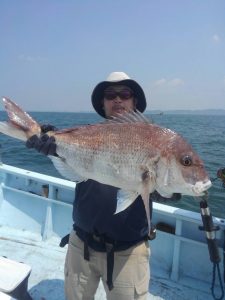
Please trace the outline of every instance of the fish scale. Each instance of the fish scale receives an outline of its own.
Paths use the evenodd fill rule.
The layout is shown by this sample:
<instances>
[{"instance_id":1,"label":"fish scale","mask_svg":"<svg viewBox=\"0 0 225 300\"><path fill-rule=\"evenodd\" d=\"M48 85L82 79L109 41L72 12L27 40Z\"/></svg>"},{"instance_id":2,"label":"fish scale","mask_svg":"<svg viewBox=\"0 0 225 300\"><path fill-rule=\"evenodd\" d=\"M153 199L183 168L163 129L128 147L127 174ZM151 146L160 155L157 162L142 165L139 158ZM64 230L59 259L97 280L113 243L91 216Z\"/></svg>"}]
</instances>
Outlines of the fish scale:
<instances>
[{"instance_id":1,"label":"fish scale","mask_svg":"<svg viewBox=\"0 0 225 300\"><path fill-rule=\"evenodd\" d=\"M140 129L132 124L119 124L120 130L116 130L115 125L105 125L98 125L98 130L92 126L90 127L82 128L83 136L77 129L72 135L73 139L76 140L76 145L73 144L73 150L76 160L72 157L68 158L71 150L65 151L65 143L63 144L59 141L63 134L55 134L57 146L57 154L62 157L67 157L68 164L73 165L75 169L85 170L84 177L90 178L93 174L93 172L100 171L100 178L98 178L101 182L109 184L112 183L124 188L121 183L126 184L125 188L140 184L142 171L141 168L149 154L147 151L143 151L144 145L142 147L140 138L132 141L131 137L140 136ZM118 143L118 135L120 138L122 142ZM129 135L126 134L129 125ZM63 140L68 139L65 136Z\"/></svg>"}]
</instances>

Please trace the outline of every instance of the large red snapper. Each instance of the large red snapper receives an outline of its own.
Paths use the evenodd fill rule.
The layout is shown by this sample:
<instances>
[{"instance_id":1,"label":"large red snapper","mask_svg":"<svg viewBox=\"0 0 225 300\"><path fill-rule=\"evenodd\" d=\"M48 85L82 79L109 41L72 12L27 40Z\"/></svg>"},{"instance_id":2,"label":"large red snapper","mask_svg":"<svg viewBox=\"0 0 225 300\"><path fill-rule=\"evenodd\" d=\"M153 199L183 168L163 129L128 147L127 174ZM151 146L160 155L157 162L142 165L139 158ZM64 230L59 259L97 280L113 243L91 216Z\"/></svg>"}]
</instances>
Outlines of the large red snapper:
<instances>
[{"instance_id":1,"label":"large red snapper","mask_svg":"<svg viewBox=\"0 0 225 300\"><path fill-rule=\"evenodd\" d=\"M66 177L75 181L80 181L88 179L92 179L102 183L114 186L119 188L116 214L127 207L140 195L143 199L149 224L150 224L149 210L149 194L156 190L163 196L169 197L174 193L180 193L184 195L201 196L212 185L205 169L202 161L192 148L180 135L173 131L148 122L141 114L132 112L116 118L103 124L90 125L56 131L47 133L50 136L54 136L57 145L56 150L58 157L50 157L58 170ZM41 130L39 124L34 120L16 104L8 99L2 98L9 118L9 122L0 122L0 131L5 134L25 141L34 134L41 135Z\"/></svg>"}]
</instances>

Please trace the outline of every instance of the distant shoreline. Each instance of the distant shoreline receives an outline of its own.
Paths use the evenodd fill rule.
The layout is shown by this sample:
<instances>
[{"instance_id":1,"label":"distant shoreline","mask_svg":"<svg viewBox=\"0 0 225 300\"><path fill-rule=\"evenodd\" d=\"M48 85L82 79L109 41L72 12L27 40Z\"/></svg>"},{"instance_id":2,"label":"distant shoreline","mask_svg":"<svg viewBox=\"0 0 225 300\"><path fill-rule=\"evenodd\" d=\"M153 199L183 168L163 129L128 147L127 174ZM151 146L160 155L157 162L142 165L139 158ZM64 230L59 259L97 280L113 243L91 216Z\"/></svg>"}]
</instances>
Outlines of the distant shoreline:
<instances>
[{"instance_id":1,"label":"distant shoreline","mask_svg":"<svg viewBox=\"0 0 225 300\"><path fill-rule=\"evenodd\" d=\"M185 115L224 115L225 117L225 109L214 109L194 110L183 110L180 109L176 110L148 110L143 113L147 114L158 115L164 116L162 115L178 115L176 114ZM92 114L96 114L96 112L92 111L28 111L28 113L80 113L87 114L85 113ZM0 109L0 112L5 112L5 110Z\"/></svg>"},{"instance_id":2,"label":"distant shoreline","mask_svg":"<svg viewBox=\"0 0 225 300\"><path fill-rule=\"evenodd\" d=\"M225 109L206 109L202 110L164 110L166 111L158 110L150 110L146 111L146 113L151 114L155 114L162 115L162 117L165 113L166 115L173 114L181 114L198 115L225 115Z\"/></svg>"}]
</instances>

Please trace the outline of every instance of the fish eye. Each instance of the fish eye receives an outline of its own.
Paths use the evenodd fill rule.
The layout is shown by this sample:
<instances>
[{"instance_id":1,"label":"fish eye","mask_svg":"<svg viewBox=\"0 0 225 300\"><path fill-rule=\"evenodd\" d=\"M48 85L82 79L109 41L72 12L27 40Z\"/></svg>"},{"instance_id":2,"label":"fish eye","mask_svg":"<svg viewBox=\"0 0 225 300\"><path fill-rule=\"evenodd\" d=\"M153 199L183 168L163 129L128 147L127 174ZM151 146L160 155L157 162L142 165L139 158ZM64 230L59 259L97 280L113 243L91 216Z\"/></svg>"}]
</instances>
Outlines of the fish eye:
<instances>
[{"instance_id":1,"label":"fish eye","mask_svg":"<svg viewBox=\"0 0 225 300\"><path fill-rule=\"evenodd\" d=\"M182 157L181 160L181 164L185 166L191 166L192 164L192 158L191 157L187 155L187 156Z\"/></svg>"}]
</instances>

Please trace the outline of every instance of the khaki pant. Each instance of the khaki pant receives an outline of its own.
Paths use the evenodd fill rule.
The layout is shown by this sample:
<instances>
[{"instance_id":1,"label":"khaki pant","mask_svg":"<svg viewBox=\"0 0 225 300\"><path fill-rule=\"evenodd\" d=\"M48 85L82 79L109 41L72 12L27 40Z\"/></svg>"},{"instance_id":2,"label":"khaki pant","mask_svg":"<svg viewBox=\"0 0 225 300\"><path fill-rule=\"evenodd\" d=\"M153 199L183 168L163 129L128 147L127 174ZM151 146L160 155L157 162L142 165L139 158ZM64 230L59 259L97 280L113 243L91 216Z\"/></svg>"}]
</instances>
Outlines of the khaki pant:
<instances>
[{"instance_id":1,"label":"khaki pant","mask_svg":"<svg viewBox=\"0 0 225 300\"><path fill-rule=\"evenodd\" d=\"M65 291L67 300L93 300L96 291L99 284L100 279L102 279L106 294L108 300L143 300L147 299L149 279L150 278L149 261L150 252L148 242L142 242L126 250L115 252L113 275L113 282L114 288L109 292L106 282L107 277L106 258L106 253L97 252L90 248L89 247L90 257L89 261L84 260L83 251L84 243L79 239L74 231L70 234L70 238L65 265Z\"/></svg>"}]
</instances>

